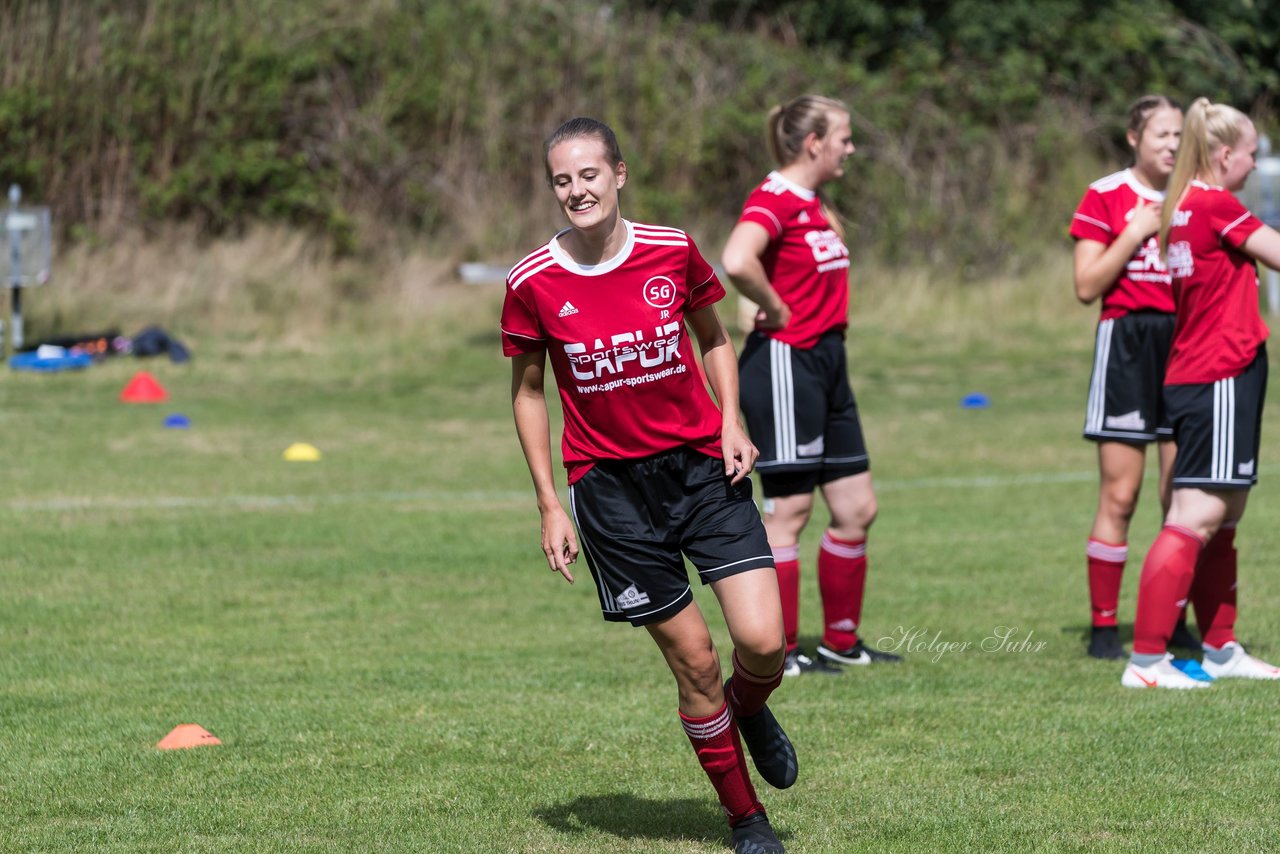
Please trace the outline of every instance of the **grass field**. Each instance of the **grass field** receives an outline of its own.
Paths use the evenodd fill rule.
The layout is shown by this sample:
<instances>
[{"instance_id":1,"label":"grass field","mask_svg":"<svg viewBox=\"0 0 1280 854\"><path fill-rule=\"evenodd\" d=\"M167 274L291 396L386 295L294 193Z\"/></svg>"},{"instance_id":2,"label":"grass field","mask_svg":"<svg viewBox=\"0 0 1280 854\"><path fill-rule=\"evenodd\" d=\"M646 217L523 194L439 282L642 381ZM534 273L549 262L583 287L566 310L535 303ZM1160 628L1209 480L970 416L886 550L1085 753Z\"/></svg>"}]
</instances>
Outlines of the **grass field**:
<instances>
[{"instance_id":1,"label":"grass field","mask_svg":"<svg viewBox=\"0 0 1280 854\"><path fill-rule=\"evenodd\" d=\"M674 686L646 634L601 621L590 581L568 586L546 571L537 547L537 515L509 416L507 363L498 355L496 289L458 288L414 337L335 337L303 347L244 348L231 339L195 340L191 366L120 359L78 374L0 376L0 432L7 455L0 487L0 851L723 852L724 822L676 719ZM772 703L799 749L802 777L792 790L760 792L791 852L1054 851L1260 851L1276 849L1280 686L1224 682L1196 695L1122 690L1119 666L1084 656L1087 610L1083 550L1095 494L1092 448L1079 438L1094 311L1074 306L1060 265L1019 282L969 285L940 301L921 280L884 278L855 298L850 364L870 442L882 509L871 539L866 635L915 638L904 665L785 682ZM1242 640L1263 658L1280 659L1279 430L1270 404L1261 479L1241 533ZM1129 631L1138 569L1160 515L1149 494L1135 523L1121 632ZM802 642L813 645L819 622L814 565L820 523L803 541ZM173 397L166 405L124 405L115 397L135 370L151 369ZM153 747L177 723L200 723L223 745L170 753ZM284 463L281 451L297 440L318 446L321 462ZM722 646L726 636L709 590L697 594ZM962 410L961 397L986 392L990 409ZM162 428L172 411L192 419L189 431Z\"/></svg>"}]
</instances>

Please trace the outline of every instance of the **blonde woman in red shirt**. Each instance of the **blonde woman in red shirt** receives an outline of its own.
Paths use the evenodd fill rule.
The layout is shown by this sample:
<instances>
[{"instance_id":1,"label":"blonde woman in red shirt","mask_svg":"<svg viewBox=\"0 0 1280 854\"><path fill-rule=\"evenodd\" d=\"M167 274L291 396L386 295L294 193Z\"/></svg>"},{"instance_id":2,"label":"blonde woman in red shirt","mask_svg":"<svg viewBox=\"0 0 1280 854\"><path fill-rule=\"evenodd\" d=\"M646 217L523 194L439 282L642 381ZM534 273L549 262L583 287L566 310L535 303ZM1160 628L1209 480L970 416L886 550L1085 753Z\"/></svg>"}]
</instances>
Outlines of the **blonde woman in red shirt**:
<instances>
[{"instance_id":1,"label":"blonde woman in red shirt","mask_svg":"<svg viewBox=\"0 0 1280 854\"><path fill-rule=\"evenodd\" d=\"M1202 669L1209 679L1234 678L1280 680L1280 669L1248 654L1236 639L1237 563L1235 533L1257 476L1263 406L1267 381L1266 326L1260 317L1256 261L1280 269L1280 234L1254 217L1235 197L1255 167L1258 135L1250 119L1234 108L1200 98L1187 111L1179 154L1162 210L1159 239L1173 282L1177 319L1165 380L1165 399L1178 447L1172 478L1172 500L1164 526L1145 558L1139 589L1133 653L1121 679L1124 687L1193 689L1212 685L1203 676L1196 678L1174 666L1166 648L1182 602L1190 598L1203 639Z\"/></svg>"},{"instance_id":2,"label":"blonde woman in red shirt","mask_svg":"<svg viewBox=\"0 0 1280 854\"><path fill-rule=\"evenodd\" d=\"M739 362L743 410L749 431L761 454L757 462L764 495L764 518L777 569L786 635L786 675L813 673L839 675L839 665L863 665L898 661L900 657L865 645L859 634L867 571L866 542L877 508L866 446L846 362L849 254L839 219L824 202L819 188L844 175L843 162L854 152L849 109L839 100L808 94L772 109L767 120L767 140L777 167L750 195L723 252L724 269L740 292L760 308ZM825 624L815 658L809 658L798 645L799 577L798 541L812 514L815 489L820 490L831 515L816 561Z\"/></svg>"}]
</instances>

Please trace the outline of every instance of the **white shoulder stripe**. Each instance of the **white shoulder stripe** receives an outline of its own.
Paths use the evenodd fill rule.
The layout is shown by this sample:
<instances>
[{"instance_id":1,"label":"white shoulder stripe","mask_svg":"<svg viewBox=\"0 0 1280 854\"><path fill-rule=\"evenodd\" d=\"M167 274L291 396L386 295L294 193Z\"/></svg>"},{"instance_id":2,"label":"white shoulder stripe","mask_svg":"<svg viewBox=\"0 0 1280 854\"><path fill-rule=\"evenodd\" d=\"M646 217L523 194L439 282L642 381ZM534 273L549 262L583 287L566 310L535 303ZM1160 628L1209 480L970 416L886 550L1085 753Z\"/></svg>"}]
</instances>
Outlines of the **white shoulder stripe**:
<instances>
[{"instance_id":1,"label":"white shoulder stripe","mask_svg":"<svg viewBox=\"0 0 1280 854\"><path fill-rule=\"evenodd\" d=\"M681 229L672 227L633 223L633 226L637 233L644 232L648 232L655 236L679 237L687 239L687 234Z\"/></svg>"},{"instance_id":2,"label":"white shoulder stripe","mask_svg":"<svg viewBox=\"0 0 1280 854\"><path fill-rule=\"evenodd\" d=\"M1252 216L1251 212L1247 211L1224 228L1221 233L1224 236L1236 226Z\"/></svg>"},{"instance_id":3,"label":"white shoulder stripe","mask_svg":"<svg viewBox=\"0 0 1280 854\"><path fill-rule=\"evenodd\" d=\"M550 250L549 245L544 245L528 255L515 265L508 274L508 281L512 281L522 273L526 268L540 263L550 257Z\"/></svg>"},{"instance_id":4,"label":"white shoulder stripe","mask_svg":"<svg viewBox=\"0 0 1280 854\"><path fill-rule=\"evenodd\" d=\"M1077 212L1073 214L1073 218L1089 223L1098 227L1111 234L1112 230L1108 224L1104 222Z\"/></svg>"},{"instance_id":5,"label":"white shoulder stripe","mask_svg":"<svg viewBox=\"0 0 1280 854\"><path fill-rule=\"evenodd\" d=\"M637 244L672 246L686 247L689 245L687 240L671 240L647 239L641 236L637 233L635 240Z\"/></svg>"},{"instance_id":6,"label":"white shoulder stripe","mask_svg":"<svg viewBox=\"0 0 1280 854\"><path fill-rule=\"evenodd\" d=\"M781 223L773 212L766 208L758 206L751 206L744 209L743 214L751 212L762 213L770 218L779 232L783 231Z\"/></svg>"},{"instance_id":7,"label":"white shoulder stripe","mask_svg":"<svg viewBox=\"0 0 1280 854\"><path fill-rule=\"evenodd\" d=\"M512 273L508 280L510 288L514 291L521 284L529 278L550 266L555 265L555 259L548 255L536 266L530 267L526 265L525 269L517 276L516 271L513 269Z\"/></svg>"},{"instance_id":8,"label":"white shoulder stripe","mask_svg":"<svg viewBox=\"0 0 1280 854\"><path fill-rule=\"evenodd\" d=\"M1121 170L1098 179L1089 185L1090 189L1100 192L1106 192L1114 189L1127 183L1126 178L1127 170Z\"/></svg>"}]
</instances>

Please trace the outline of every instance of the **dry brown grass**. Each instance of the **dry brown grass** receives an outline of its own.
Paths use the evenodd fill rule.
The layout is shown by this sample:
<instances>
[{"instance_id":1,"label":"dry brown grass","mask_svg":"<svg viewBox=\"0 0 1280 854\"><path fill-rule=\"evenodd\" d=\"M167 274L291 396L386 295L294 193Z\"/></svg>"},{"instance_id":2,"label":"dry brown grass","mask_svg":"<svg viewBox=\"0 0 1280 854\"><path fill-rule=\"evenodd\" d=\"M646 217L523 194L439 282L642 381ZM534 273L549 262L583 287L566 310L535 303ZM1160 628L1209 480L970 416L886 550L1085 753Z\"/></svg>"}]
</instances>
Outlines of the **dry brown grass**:
<instances>
[{"instance_id":1,"label":"dry brown grass","mask_svg":"<svg viewBox=\"0 0 1280 854\"><path fill-rule=\"evenodd\" d=\"M448 256L423 245L386 240L378 252L354 258L337 258L324 241L283 225L257 225L240 236L201 241L191 228L169 227L151 238L135 232L109 244L78 243L56 253L53 279L47 287L30 291L26 303L28 340L115 328L128 335L150 324L181 334L304 347L335 330L377 327L392 333L407 331L427 316L454 291L454 264Z\"/></svg>"},{"instance_id":2,"label":"dry brown grass","mask_svg":"<svg viewBox=\"0 0 1280 854\"><path fill-rule=\"evenodd\" d=\"M961 342L989 337L997 327L1036 328L1077 325L1087 330L1096 318L1097 307L1086 308L1077 303L1072 290L1072 259L1068 248L1053 251L1038 251L1033 262L1027 258L1017 265L1022 272L995 273L959 283L950 268L921 266L905 268L885 268L872 264L852 270L851 315L860 322L891 328L926 329L935 337Z\"/></svg>"}]
</instances>

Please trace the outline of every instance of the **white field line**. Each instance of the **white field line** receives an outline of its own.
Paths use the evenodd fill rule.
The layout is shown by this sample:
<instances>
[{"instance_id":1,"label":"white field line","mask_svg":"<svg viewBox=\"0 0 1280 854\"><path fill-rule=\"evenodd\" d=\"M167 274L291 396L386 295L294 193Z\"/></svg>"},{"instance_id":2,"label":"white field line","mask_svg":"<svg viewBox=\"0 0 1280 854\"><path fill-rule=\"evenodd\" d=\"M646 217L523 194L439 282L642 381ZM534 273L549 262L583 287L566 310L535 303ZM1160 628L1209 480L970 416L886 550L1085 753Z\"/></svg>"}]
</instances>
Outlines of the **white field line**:
<instances>
[{"instance_id":1,"label":"white field line","mask_svg":"<svg viewBox=\"0 0 1280 854\"><path fill-rule=\"evenodd\" d=\"M355 504L393 504L433 503L475 505L532 502L532 491L502 490L412 490L394 491L290 495L149 496L58 496L36 499L12 499L3 505L9 511L23 513L85 511L195 509L234 509L244 510ZM932 489L988 489L1027 485L1072 484L1097 480L1096 472L1058 472L997 476L945 477L874 481L876 489L881 492Z\"/></svg>"}]
</instances>

